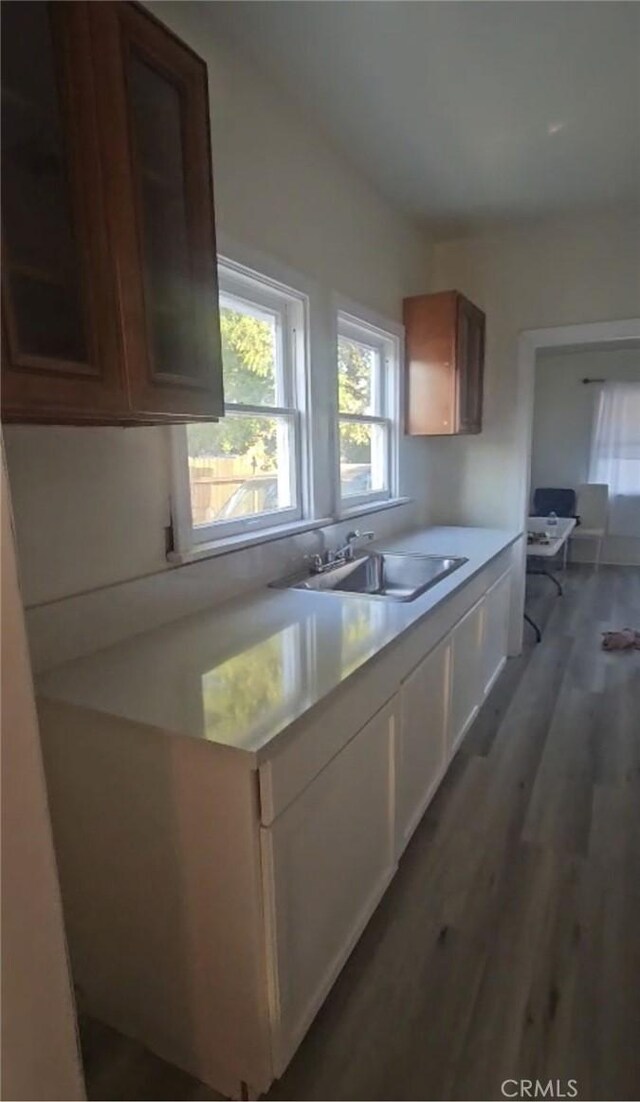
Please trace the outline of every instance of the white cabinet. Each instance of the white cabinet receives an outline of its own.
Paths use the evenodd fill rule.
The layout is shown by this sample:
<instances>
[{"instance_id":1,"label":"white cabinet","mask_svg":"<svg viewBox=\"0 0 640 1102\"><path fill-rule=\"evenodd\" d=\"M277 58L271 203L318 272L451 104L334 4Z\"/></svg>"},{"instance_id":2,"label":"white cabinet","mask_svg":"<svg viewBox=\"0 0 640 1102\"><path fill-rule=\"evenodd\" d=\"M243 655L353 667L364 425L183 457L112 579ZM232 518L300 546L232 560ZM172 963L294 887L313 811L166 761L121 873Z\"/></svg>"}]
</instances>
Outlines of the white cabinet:
<instances>
[{"instance_id":1,"label":"white cabinet","mask_svg":"<svg viewBox=\"0 0 640 1102\"><path fill-rule=\"evenodd\" d=\"M397 795L396 823L398 853L402 851L418 823L445 769L447 760L447 728L449 716L449 686L451 659L451 644L448 638L436 647L420 664L402 685L400 696L401 725L397 746L396 771Z\"/></svg>"},{"instance_id":2,"label":"white cabinet","mask_svg":"<svg viewBox=\"0 0 640 1102\"><path fill-rule=\"evenodd\" d=\"M50 700L41 702L40 719L72 962L87 1010L229 1097L257 1097L284 1071L394 874L399 858L505 658L511 580L504 560L494 563L316 707L264 755L195 738L177 737L120 716Z\"/></svg>"},{"instance_id":3,"label":"white cabinet","mask_svg":"<svg viewBox=\"0 0 640 1102\"><path fill-rule=\"evenodd\" d=\"M509 570L499 578L487 592L484 599L482 652L482 683L483 695L487 695L506 662L507 650L509 614L511 591L511 574Z\"/></svg>"},{"instance_id":4,"label":"white cabinet","mask_svg":"<svg viewBox=\"0 0 640 1102\"><path fill-rule=\"evenodd\" d=\"M305 1032L384 891L395 870L393 765L396 719L394 698L362 729L270 826L261 828L268 961L275 1075L280 1075Z\"/></svg>"},{"instance_id":5,"label":"white cabinet","mask_svg":"<svg viewBox=\"0 0 640 1102\"><path fill-rule=\"evenodd\" d=\"M482 699L483 681L482 657L484 612L483 600L479 600L466 614L452 631L451 710L448 736L449 754L454 753L476 715Z\"/></svg>"}]
</instances>

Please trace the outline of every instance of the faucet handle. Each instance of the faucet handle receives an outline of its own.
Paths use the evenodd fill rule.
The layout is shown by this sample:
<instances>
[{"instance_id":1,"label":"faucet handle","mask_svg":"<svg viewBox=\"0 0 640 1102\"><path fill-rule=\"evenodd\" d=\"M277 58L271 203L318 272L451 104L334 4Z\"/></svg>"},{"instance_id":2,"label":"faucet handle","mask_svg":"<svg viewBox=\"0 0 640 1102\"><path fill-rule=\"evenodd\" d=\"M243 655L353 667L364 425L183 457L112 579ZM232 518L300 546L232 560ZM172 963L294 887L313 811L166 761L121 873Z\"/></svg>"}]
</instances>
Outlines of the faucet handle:
<instances>
[{"instance_id":1,"label":"faucet handle","mask_svg":"<svg viewBox=\"0 0 640 1102\"><path fill-rule=\"evenodd\" d=\"M361 533L358 529L347 532L343 546L336 551L336 556L351 561L354 557L354 545L357 540L363 539L370 540L374 538L374 533L371 531Z\"/></svg>"},{"instance_id":2,"label":"faucet handle","mask_svg":"<svg viewBox=\"0 0 640 1102\"><path fill-rule=\"evenodd\" d=\"M328 552L321 553L309 554L304 556L304 561L310 564L310 570L315 573L321 572L326 565L328 560Z\"/></svg>"}]
</instances>

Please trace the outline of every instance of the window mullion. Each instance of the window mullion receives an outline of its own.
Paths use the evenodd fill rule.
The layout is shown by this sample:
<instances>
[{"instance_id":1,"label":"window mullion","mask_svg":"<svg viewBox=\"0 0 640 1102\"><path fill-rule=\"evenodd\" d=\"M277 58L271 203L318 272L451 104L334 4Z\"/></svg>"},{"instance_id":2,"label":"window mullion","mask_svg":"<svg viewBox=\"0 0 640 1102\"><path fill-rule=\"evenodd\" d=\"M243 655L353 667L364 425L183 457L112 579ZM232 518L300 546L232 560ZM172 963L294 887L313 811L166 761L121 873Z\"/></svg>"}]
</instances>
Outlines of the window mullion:
<instances>
[{"instance_id":1,"label":"window mullion","mask_svg":"<svg viewBox=\"0 0 640 1102\"><path fill-rule=\"evenodd\" d=\"M259 405L253 405L242 403L225 403L225 413L233 413L250 416L272 416L293 417L297 415L298 411L295 407L283 406Z\"/></svg>"},{"instance_id":2,"label":"window mullion","mask_svg":"<svg viewBox=\"0 0 640 1102\"><path fill-rule=\"evenodd\" d=\"M344 421L352 423L359 423L368 425L386 424L390 420L382 415L374 415L350 413L340 412L338 416L340 421Z\"/></svg>"},{"instance_id":3,"label":"window mullion","mask_svg":"<svg viewBox=\"0 0 640 1102\"><path fill-rule=\"evenodd\" d=\"M285 405L294 408L299 408L298 396L296 392L294 367L295 361L295 332L293 324L292 309L289 305L285 305L281 319L282 341L282 389Z\"/></svg>"},{"instance_id":4,"label":"window mullion","mask_svg":"<svg viewBox=\"0 0 640 1102\"><path fill-rule=\"evenodd\" d=\"M372 401L371 403L373 415L380 416L384 415L383 369L383 350L379 347L375 349L375 355L372 386Z\"/></svg>"}]
</instances>

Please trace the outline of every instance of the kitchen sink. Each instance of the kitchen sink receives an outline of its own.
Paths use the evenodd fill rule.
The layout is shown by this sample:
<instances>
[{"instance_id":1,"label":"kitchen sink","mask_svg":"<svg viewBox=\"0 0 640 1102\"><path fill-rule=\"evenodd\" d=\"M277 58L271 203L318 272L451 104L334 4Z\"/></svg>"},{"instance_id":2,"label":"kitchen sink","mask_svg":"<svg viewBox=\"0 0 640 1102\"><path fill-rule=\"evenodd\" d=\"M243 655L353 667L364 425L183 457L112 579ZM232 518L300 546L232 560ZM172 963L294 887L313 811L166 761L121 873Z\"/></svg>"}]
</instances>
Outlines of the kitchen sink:
<instances>
[{"instance_id":1,"label":"kitchen sink","mask_svg":"<svg viewBox=\"0 0 640 1102\"><path fill-rule=\"evenodd\" d=\"M467 558L404 553L388 553L371 551L330 566L317 573L306 571L270 584L277 588L290 588L315 592L341 595L348 594L395 601L412 601L467 562Z\"/></svg>"}]
</instances>

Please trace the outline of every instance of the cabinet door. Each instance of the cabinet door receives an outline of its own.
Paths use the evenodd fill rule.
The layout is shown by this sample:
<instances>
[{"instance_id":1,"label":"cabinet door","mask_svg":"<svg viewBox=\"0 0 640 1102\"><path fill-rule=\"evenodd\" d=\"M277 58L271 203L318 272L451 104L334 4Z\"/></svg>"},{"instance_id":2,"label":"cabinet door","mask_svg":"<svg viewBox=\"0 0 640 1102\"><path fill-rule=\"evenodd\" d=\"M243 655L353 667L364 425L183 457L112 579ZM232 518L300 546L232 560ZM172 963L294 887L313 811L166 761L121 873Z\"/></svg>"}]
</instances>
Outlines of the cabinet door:
<instances>
[{"instance_id":1,"label":"cabinet door","mask_svg":"<svg viewBox=\"0 0 640 1102\"><path fill-rule=\"evenodd\" d=\"M484 603L482 599L465 615L452 632L451 710L449 729L449 754L454 753L476 715L482 698L483 682L483 629Z\"/></svg>"},{"instance_id":2,"label":"cabinet door","mask_svg":"<svg viewBox=\"0 0 640 1102\"><path fill-rule=\"evenodd\" d=\"M480 433L482 425L482 414L485 318L483 312L459 294L457 308L457 336L456 357L458 433Z\"/></svg>"},{"instance_id":3,"label":"cabinet door","mask_svg":"<svg viewBox=\"0 0 640 1102\"><path fill-rule=\"evenodd\" d=\"M401 852L423 814L445 768L447 757L446 737L449 711L450 643L447 639L430 653L403 684L401 691L401 719L396 768L397 786L397 843Z\"/></svg>"},{"instance_id":4,"label":"cabinet door","mask_svg":"<svg viewBox=\"0 0 640 1102\"><path fill-rule=\"evenodd\" d=\"M276 1078L282 1073L388 884L395 867L393 832L393 750L395 718L393 701L372 718L271 826L262 828L263 868Z\"/></svg>"},{"instance_id":5,"label":"cabinet door","mask_svg":"<svg viewBox=\"0 0 640 1102\"><path fill-rule=\"evenodd\" d=\"M223 413L222 378L206 66L203 61L144 10L128 3L105 1L91 5L92 32L104 160L108 168L109 225L118 271L122 328L133 411L139 416L150 415L166 419L215 418Z\"/></svg>"},{"instance_id":6,"label":"cabinet door","mask_svg":"<svg viewBox=\"0 0 640 1102\"><path fill-rule=\"evenodd\" d=\"M454 291L429 294L404 299L403 314L406 336L406 369L407 373L405 427L409 435L454 435L457 431L456 392L456 330L458 294Z\"/></svg>"},{"instance_id":7,"label":"cabinet door","mask_svg":"<svg viewBox=\"0 0 640 1102\"><path fill-rule=\"evenodd\" d=\"M90 63L88 5L84 3L50 4L37 1L28 3L2 4L3 369L3 418L27 420L100 420L126 407L126 390L123 382L117 339L114 291L111 277L96 126L94 82Z\"/></svg>"},{"instance_id":8,"label":"cabinet door","mask_svg":"<svg viewBox=\"0 0 640 1102\"><path fill-rule=\"evenodd\" d=\"M511 573L507 570L487 592L484 599L483 630L483 694L487 695L506 662L511 589Z\"/></svg>"}]
</instances>

